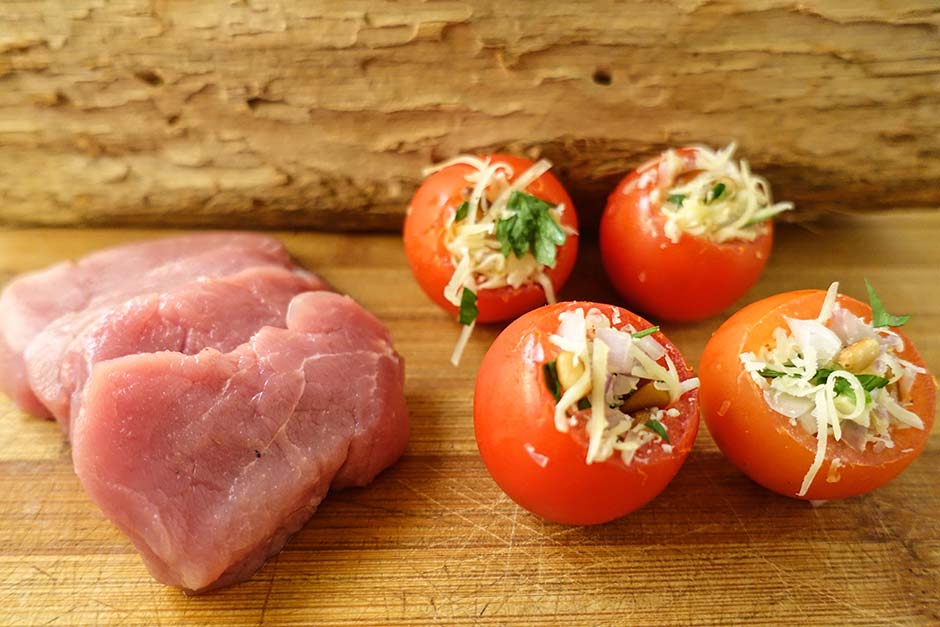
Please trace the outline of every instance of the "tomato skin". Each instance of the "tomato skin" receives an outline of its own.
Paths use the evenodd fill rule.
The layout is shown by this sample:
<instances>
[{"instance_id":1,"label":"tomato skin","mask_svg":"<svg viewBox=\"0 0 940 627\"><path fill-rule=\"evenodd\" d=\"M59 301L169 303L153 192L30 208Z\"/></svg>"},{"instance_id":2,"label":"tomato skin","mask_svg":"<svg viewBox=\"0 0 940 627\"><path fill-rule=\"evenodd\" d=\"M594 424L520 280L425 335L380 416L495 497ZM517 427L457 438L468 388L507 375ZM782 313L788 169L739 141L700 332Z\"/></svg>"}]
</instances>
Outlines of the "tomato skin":
<instances>
[{"instance_id":1,"label":"tomato skin","mask_svg":"<svg viewBox=\"0 0 940 627\"><path fill-rule=\"evenodd\" d=\"M760 235L753 241L734 240L718 243L684 233L675 244L663 232L665 221L658 203L652 203L649 193L660 184L659 157L645 164L624 178L609 197L601 222L600 241L604 267L613 285L628 304L657 319L683 322L700 320L719 313L743 296L758 279L769 257L773 240L773 225L771 221L764 223ZM691 167L695 152L694 148L684 148L676 151ZM644 189L639 189L640 177L646 177L650 184Z\"/></svg>"},{"instance_id":2,"label":"tomato skin","mask_svg":"<svg viewBox=\"0 0 940 627\"><path fill-rule=\"evenodd\" d=\"M430 175L416 191L409 206L404 227L404 242L407 259L419 284L428 297L451 315L457 317L460 309L445 299L444 288L450 280L455 268L445 247L443 238L448 221L463 201L462 192L468 185L464 177L474 170L471 166L457 164ZM545 303L547 299L540 285L528 284L517 288L508 287L478 291L477 306L479 310L477 321L482 323L508 320ZM546 172L526 188L526 192L554 205L564 203L565 210L561 218L561 224L576 230L578 226L576 211L570 198L560 183L550 172ZM556 266L545 270L557 293L570 275L576 260L579 236L569 234L565 243L558 248ZM495 154L490 156L492 163L505 163L513 167L513 180L533 164L529 160L509 155Z\"/></svg>"},{"instance_id":3,"label":"tomato skin","mask_svg":"<svg viewBox=\"0 0 940 627\"><path fill-rule=\"evenodd\" d=\"M739 358L740 353L755 352L771 341L773 329L786 325L782 317L815 318L818 314L826 292L819 290L803 290L776 295L747 306L726 321L713 335L704 349L700 368L702 410L710 433L721 450L736 466L757 483L784 496L813 500L843 498L866 493L889 482L904 470L923 450L933 425L937 389L930 374L918 374L912 389L913 411L923 420L926 430L896 429L892 434L896 447L876 453L869 447L862 453L843 442L828 441L825 460L805 496L797 496L803 480L813 461L817 439L765 404L760 388L744 370ZM871 320L870 306L840 294L838 303L857 315ZM924 363L911 342L897 329L892 329L904 339L905 349L899 356L923 367ZM832 473L840 479L834 482L827 481L832 460L837 457L845 464Z\"/></svg>"},{"instance_id":4,"label":"tomato skin","mask_svg":"<svg viewBox=\"0 0 940 627\"><path fill-rule=\"evenodd\" d=\"M497 338L485 356L479 371L474 396L474 426L479 451L488 470L498 485L518 504L543 518L564 524L585 525L604 523L636 510L651 500L665 488L684 462L695 440L699 424L697 390L686 393L673 406L681 411L677 418L664 417L662 421L668 430L673 450L668 454L655 444L640 449L642 456L650 455L645 463L636 458L629 467L617 455L603 462L586 465L587 438L581 429L563 433L556 430L553 417L555 403L544 382L543 364L556 358L560 350L547 339L558 329L558 313L582 307L587 310L594 306L609 317L614 310L619 311L622 324L631 323L639 330L651 326L649 322L622 308L601 304L575 301L546 306L525 314L507 327ZM693 375L679 351L660 332L654 336L665 346L682 380Z\"/></svg>"}]
</instances>

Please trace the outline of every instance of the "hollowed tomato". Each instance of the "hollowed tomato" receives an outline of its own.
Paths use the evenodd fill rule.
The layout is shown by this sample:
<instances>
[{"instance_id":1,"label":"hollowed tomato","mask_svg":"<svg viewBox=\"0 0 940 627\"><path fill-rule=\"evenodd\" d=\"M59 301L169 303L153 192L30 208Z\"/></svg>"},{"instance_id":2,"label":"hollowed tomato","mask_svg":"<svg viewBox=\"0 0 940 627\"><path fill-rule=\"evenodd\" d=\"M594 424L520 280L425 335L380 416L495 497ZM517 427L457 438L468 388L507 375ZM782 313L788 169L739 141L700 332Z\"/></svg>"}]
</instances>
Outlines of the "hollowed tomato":
<instances>
[{"instance_id":1,"label":"hollowed tomato","mask_svg":"<svg viewBox=\"0 0 940 627\"><path fill-rule=\"evenodd\" d=\"M640 448L629 465L616 455L602 462L586 463L587 437L582 428L573 427L567 434L556 430L553 417L555 401L546 384L543 365L557 359L560 349L549 341L549 336L557 331L560 312L596 308L610 319L618 311L622 325L629 323L639 330L651 327L650 322L624 309L610 305L585 302L562 302L529 312L510 324L497 338L485 356L478 374L474 398L474 422L477 444L484 463L497 484L518 504L541 517L560 523L584 525L606 522L638 509L659 494L673 478L689 454L697 433L699 420L697 390L688 391L671 405L677 415L664 417L662 421L670 436L670 445L665 447L652 443ZM675 364L680 380L691 378L692 372L679 351L661 332L654 335Z\"/></svg>"},{"instance_id":2,"label":"hollowed tomato","mask_svg":"<svg viewBox=\"0 0 940 627\"><path fill-rule=\"evenodd\" d=\"M702 411L711 435L724 454L749 477L770 490L789 497L819 500L843 498L868 492L890 481L903 471L923 450L933 425L936 402L936 386L930 374L918 374L911 391L912 403L910 409L922 419L926 429L893 429L894 446L876 451L870 444L862 452L829 436L824 463L804 496L798 496L802 481L813 462L817 444L817 437L768 406L759 387L743 367L739 355L749 352L757 353L761 347L771 343L774 330L785 325L784 317L808 319L817 317L825 296L822 290L804 290L775 295L747 306L728 319L714 334L704 349L700 370ZM845 295L839 295L838 302L857 316L871 319L871 307ZM925 368L923 361L910 340L894 328L904 342L904 351L897 353L900 357ZM841 463L832 465L837 457Z\"/></svg>"},{"instance_id":3,"label":"hollowed tomato","mask_svg":"<svg viewBox=\"0 0 940 627\"><path fill-rule=\"evenodd\" d=\"M718 243L686 233L681 234L675 243L664 234L665 219L660 210L660 204L651 197L652 190L669 187L674 181L661 181L660 157L643 165L623 179L609 197L601 222L600 241L604 266L613 285L628 304L656 319L676 321L695 321L717 314L742 297L759 278L770 254L773 238L773 225L770 220L763 224L759 235L752 241L734 240ZM687 166L690 173L694 170L694 148L683 148L675 151Z\"/></svg>"},{"instance_id":4,"label":"hollowed tomato","mask_svg":"<svg viewBox=\"0 0 940 627\"><path fill-rule=\"evenodd\" d=\"M459 308L444 298L444 289L454 273L455 268L445 244L447 224L464 200L468 186L465 176L473 171L472 165L455 164L430 175L417 190L408 209L404 227L404 242L406 255L413 273L422 289L432 301L456 318ZM546 296L541 286L536 283L527 283L517 288L507 287L492 289L481 289L477 291L478 322L491 322L509 320L546 302ZM525 191L553 205L564 203L565 209L561 217L561 225L576 231L578 225L576 213L571 199L560 183L550 172L546 172L526 187ZM564 244L558 247L555 267L544 269L557 293L571 273L577 256L578 238L577 234L569 234ZM490 156L491 163L505 163L513 169L512 181L534 164L529 160L509 155L495 154Z\"/></svg>"}]
</instances>

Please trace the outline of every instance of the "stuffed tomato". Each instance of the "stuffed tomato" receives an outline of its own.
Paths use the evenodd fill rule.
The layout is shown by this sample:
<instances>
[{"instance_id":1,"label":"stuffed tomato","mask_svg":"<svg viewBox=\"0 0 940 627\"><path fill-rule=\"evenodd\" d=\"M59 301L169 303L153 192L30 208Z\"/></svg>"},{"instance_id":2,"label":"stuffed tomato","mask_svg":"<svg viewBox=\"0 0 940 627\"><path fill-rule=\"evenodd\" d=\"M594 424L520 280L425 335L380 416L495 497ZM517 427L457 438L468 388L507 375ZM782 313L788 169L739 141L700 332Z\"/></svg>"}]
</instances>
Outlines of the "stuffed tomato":
<instances>
[{"instance_id":1,"label":"stuffed tomato","mask_svg":"<svg viewBox=\"0 0 940 627\"><path fill-rule=\"evenodd\" d=\"M555 303L555 295L570 275L577 256L577 217L571 199L560 183L549 171L551 164L545 160L533 162L514 156L496 154L482 157L461 156L429 169L429 175L416 192L409 206L404 227L404 240L406 255L415 277L425 293L442 308L456 317L464 327L451 361L456 365L475 323L509 320L546 303Z\"/></svg>"},{"instance_id":2,"label":"stuffed tomato","mask_svg":"<svg viewBox=\"0 0 940 627\"><path fill-rule=\"evenodd\" d=\"M709 431L724 454L754 481L780 494L801 499L825 500L862 494L883 485L901 473L923 450L934 421L936 385L912 343L898 328L908 318L889 315L869 285L870 306L838 293L838 283L825 290L806 290L780 294L749 305L727 320L710 339L703 353L700 376L702 409Z\"/></svg>"},{"instance_id":3,"label":"stuffed tomato","mask_svg":"<svg viewBox=\"0 0 940 627\"><path fill-rule=\"evenodd\" d=\"M668 151L643 165L622 180L609 198L601 221L600 240L604 266L611 282L628 304L657 319L680 321L700 320L721 312L746 293L759 277L769 257L773 238L772 217L793 207L791 203L773 203L767 180L751 173L746 162L732 160L734 144L718 152L702 147L688 147Z\"/></svg>"},{"instance_id":4,"label":"stuffed tomato","mask_svg":"<svg viewBox=\"0 0 940 627\"><path fill-rule=\"evenodd\" d=\"M484 358L477 379L474 398L474 425L478 447L485 465L497 484L519 505L548 520L569 524L595 524L609 521L641 507L662 491L675 475L691 450L698 428L697 380L676 347L647 321L622 308L587 302L562 302L529 312L512 323L498 336Z\"/></svg>"}]
</instances>

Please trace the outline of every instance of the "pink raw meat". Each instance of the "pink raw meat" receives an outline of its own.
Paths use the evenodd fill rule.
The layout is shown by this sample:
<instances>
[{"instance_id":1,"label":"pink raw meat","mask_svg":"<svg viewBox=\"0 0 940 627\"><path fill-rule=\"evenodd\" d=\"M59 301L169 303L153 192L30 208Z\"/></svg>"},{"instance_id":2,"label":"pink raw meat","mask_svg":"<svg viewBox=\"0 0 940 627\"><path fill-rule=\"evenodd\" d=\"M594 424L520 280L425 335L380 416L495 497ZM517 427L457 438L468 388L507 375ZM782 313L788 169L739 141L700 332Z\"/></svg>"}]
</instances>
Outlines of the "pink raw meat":
<instances>
[{"instance_id":1,"label":"pink raw meat","mask_svg":"<svg viewBox=\"0 0 940 627\"><path fill-rule=\"evenodd\" d=\"M135 544L156 580L197 592L247 580L312 514L329 489L365 485L403 453L409 424L403 392L403 364L382 324L349 298L322 291L297 295L289 307L286 329L267 327L229 354L207 349L193 357L170 351L128 356L96 364L85 390L81 412L73 433L73 459L77 474L90 496Z\"/></svg>"},{"instance_id":2,"label":"pink raw meat","mask_svg":"<svg viewBox=\"0 0 940 627\"><path fill-rule=\"evenodd\" d=\"M288 305L293 297L302 292L326 288L323 282L305 271L289 270L276 266L260 266L223 278L201 278L169 291L146 294L111 306L91 307L78 314L67 314L47 326L25 350L25 360L31 388L43 404L52 411L66 433L80 406L80 395L94 363L127 355L168 350L192 355L207 347L227 352L245 342L263 326L284 327Z\"/></svg>"},{"instance_id":3,"label":"pink raw meat","mask_svg":"<svg viewBox=\"0 0 940 627\"><path fill-rule=\"evenodd\" d=\"M24 410L39 416L50 416L49 412L36 397L28 384L23 353L36 336L51 323L66 314L123 301L140 294L168 289L203 276L214 277L223 276L259 265L292 266L289 256L278 240L263 235L247 233L208 233L160 239L111 248L87 256L76 262L63 262L41 271L26 274L7 285L0 296L0 390L10 396Z\"/></svg>"}]
</instances>

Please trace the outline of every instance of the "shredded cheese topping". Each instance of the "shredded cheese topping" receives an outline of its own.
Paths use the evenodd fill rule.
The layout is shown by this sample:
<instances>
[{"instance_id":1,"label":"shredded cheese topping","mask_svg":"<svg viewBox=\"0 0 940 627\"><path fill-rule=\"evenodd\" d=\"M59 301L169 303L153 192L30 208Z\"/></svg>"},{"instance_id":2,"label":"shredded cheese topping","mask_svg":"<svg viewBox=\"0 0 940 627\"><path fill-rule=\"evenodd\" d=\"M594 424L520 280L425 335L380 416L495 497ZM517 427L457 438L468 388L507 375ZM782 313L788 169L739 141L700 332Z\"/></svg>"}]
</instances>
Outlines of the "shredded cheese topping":
<instances>
[{"instance_id":1,"label":"shredded cheese topping","mask_svg":"<svg viewBox=\"0 0 940 627\"><path fill-rule=\"evenodd\" d=\"M894 447L893 429L926 428L919 416L910 410L910 393L915 377L927 370L897 356L905 347L899 335L887 328L878 328L844 308L837 301L838 283L832 283L817 318L807 320L785 317L786 327L774 330L772 343L758 352L739 355L745 369L760 388L768 405L818 439L814 459L803 480L798 496L806 494L823 465L830 435L835 442L842 441L862 452L870 445L876 451Z\"/></svg>"},{"instance_id":2,"label":"shredded cheese topping","mask_svg":"<svg viewBox=\"0 0 940 627\"><path fill-rule=\"evenodd\" d=\"M718 152L700 145L694 148L694 162L690 163L671 149L659 159L659 188L650 193L665 217L664 234L675 244L683 232L719 243L731 240L753 241L766 230L765 222L779 213L793 209L793 204L789 202L773 203L770 186L766 179L752 173L746 161L735 162L731 159L737 146L733 142ZM651 177L641 176L637 184L641 189L651 184ZM676 181L683 173L698 171L696 175L686 181Z\"/></svg>"},{"instance_id":3,"label":"shredded cheese topping","mask_svg":"<svg viewBox=\"0 0 940 627\"><path fill-rule=\"evenodd\" d=\"M579 308L559 313L559 328L549 338L550 343L572 356L581 372L576 381L562 393L555 406L554 421L557 430L566 433L573 427L583 426L588 437L587 464L605 461L618 453L625 464L631 464L644 446L657 441L666 452L672 452L666 427L661 421L666 417L675 417L680 414L672 405L684 394L698 387L698 379L693 377L680 381L677 369L663 346L653 336L633 337L636 330L632 325L614 326L620 324L619 315L613 321L596 308ZM640 389L647 385L661 392L662 406L654 405L627 410L628 405ZM655 429L662 429L665 439Z\"/></svg>"},{"instance_id":4,"label":"shredded cheese topping","mask_svg":"<svg viewBox=\"0 0 940 627\"><path fill-rule=\"evenodd\" d=\"M509 286L515 288L534 282L543 288L548 303L555 303L554 287L543 266L530 251L520 258L513 254L504 254L496 233L497 223L514 215L508 204L514 191L524 192L527 187L550 169L552 164L544 159L538 161L513 180L514 172L512 167L504 163L493 163L487 158L463 155L428 168L422 173L427 176L448 167L459 164L468 165L474 169L465 176L468 186L466 217L458 222L453 215L448 221L445 243L455 270L444 290L444 296L450 303L460 307L462 290L469 290L476 294L479 290L499 288ZM463 328L451 358L451 363L457 366L474 327L471 323ZM566 208L562 202L551 209L550 215L559 225ZM561 229L570 235L578 234L574 229L562 225Z\"/></svg>"}]
</instances>

